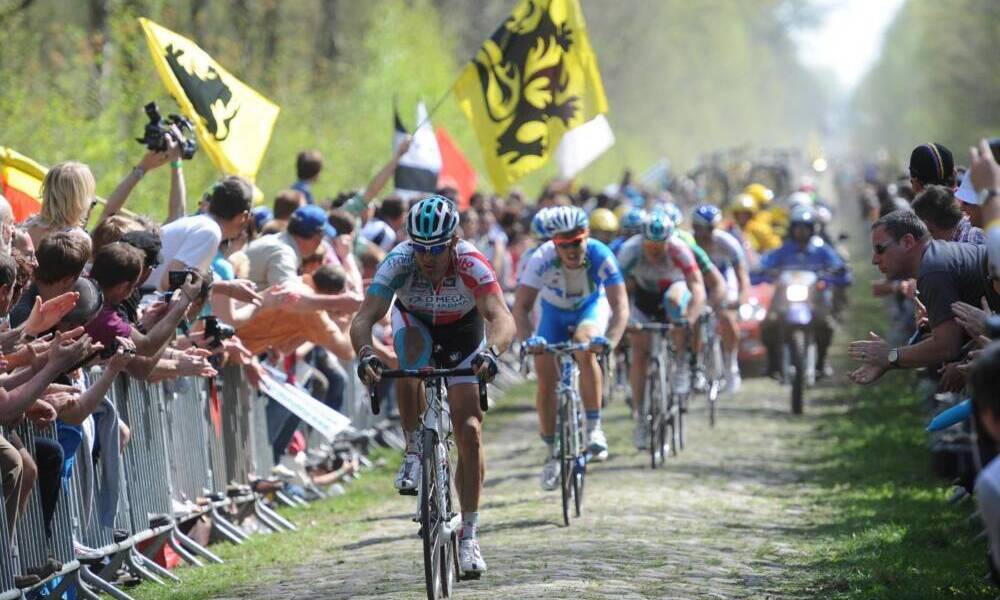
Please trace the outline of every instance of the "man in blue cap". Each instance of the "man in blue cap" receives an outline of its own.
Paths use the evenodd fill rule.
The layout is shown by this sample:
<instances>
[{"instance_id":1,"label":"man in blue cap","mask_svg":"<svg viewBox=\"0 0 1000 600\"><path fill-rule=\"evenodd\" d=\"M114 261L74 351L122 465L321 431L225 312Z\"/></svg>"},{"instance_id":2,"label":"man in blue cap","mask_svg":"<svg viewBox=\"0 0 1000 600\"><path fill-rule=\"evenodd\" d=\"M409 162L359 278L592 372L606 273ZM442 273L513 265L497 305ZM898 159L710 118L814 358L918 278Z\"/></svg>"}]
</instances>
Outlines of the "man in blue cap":
<instances>
[{"instance_id":1,"label":"man in blue cap","mask_svg":"<svg viewBox=\"0 0 1000 600\"><path fill-rule=\"evenodd\" d=\"M337 230L329 224L325 211L316 205L306 205L299 208L292 214L284 233L263 236L251 242L245 251L250 263L248 278L256 284L258 291L274 285L297 281L303 260L314 255L325 238L337 237ZM336 295L308 294L302 295L297 305L299 309L353 311L360 305L361 297L352 291Z\"/></svg>"}]
</instances>

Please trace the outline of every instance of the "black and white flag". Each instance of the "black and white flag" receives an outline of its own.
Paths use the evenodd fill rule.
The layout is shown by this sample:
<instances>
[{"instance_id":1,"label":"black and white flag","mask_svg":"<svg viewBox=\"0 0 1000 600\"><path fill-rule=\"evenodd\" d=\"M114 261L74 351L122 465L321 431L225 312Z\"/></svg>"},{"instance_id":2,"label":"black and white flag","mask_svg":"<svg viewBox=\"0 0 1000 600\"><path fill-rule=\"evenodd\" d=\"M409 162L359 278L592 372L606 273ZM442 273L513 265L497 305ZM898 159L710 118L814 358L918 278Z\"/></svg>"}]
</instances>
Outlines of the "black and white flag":
<instances>
[{"instance_id":1,"label":"black and white flag","mask_svg":"<svg viewBox=\"0 0 1000 600\"><path fill-rule=\"evenodd\" d=\"M427 110L422 100L417 106L417 119L418 129L413 135L413 139L409 149L402 157L395 172L394 182L398 194L408 196L432 193L437 189L438 176L442 166L440 150L430 122L427 118ZM397 111L394 106L395 127L393 146L395 149L407 134Z\"/></svg>"}]
</instances>

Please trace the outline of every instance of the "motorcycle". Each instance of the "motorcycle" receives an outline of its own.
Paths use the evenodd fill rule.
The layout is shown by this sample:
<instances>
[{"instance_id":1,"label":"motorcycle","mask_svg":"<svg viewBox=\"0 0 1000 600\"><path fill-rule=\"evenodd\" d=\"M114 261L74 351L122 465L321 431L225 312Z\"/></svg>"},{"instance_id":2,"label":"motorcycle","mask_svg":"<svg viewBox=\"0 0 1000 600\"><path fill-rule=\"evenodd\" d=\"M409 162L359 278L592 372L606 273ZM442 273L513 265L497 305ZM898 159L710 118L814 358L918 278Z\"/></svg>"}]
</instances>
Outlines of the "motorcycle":
<instances>
[{"instance_id":1,"label":"motorcycle","mask_svg":"<svg viewBox=\"0 0 1000 600\"><path fill-rule=\"evenodd\" d=\"M795 268L779 271L775 279L775 291L771 305L772 316L777 319L782 347L782 359L781 368L783 383L791 383L791 408L793 414L803 414L803 399L805 388L814 385L816 377L817 347L813 333L813 322L831 310L831 289L823 278L823 273Z\"/></svg>"}]
</instances>

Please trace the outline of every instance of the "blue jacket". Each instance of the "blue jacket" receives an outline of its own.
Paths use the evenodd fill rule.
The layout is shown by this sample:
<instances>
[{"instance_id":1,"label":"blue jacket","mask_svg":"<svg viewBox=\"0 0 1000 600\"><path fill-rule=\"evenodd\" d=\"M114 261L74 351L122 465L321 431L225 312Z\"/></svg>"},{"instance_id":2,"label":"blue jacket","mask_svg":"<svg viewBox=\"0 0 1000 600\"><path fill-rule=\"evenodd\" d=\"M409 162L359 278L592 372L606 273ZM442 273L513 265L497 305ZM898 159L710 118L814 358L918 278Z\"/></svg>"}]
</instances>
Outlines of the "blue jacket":
<instances>
[{"instance_id":1,"label":"blue jacket","mask_svg":"<svg viewBox=\"0 0 1000 600\"><path fill-rule=\"evenodd\" d=\"M763 255L760 262L760 267L763 272L762 280L769 280L768 271L796 268L813 271L828 270L840 270L840 274L832 275L828 274L823 278L833 285L844 286L851 284L851 274L845 267L845 263L832 247L823 242L818 236L814 236L803 251L796 241L788 240L780 247Z\"/></svg>"}]
</instances>

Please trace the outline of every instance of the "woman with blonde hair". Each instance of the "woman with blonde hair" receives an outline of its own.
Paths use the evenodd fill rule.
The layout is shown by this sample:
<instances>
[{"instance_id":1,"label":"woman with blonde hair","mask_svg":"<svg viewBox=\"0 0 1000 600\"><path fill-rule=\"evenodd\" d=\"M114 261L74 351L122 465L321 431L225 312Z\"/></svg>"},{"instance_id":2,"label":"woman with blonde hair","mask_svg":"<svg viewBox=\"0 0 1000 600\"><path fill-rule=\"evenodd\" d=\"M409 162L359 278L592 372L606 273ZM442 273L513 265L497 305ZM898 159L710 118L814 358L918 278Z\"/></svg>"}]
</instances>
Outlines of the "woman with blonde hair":
<instances>
[{"instance_id":1,"label":"woman with blonde hair","mask_svg":"<svg viewBox=\"0 0 1000 600\"><path fill-rule=\"evenodd\" d=\"M40 212L26 223L26 229L36 247L51 233L76 229L81 229L85 226L93 205L96 201L96 184L93 174L87 165L73 160L54 165L47 173L42 184L42 204Z\"/></svg>"}]
</instances>

